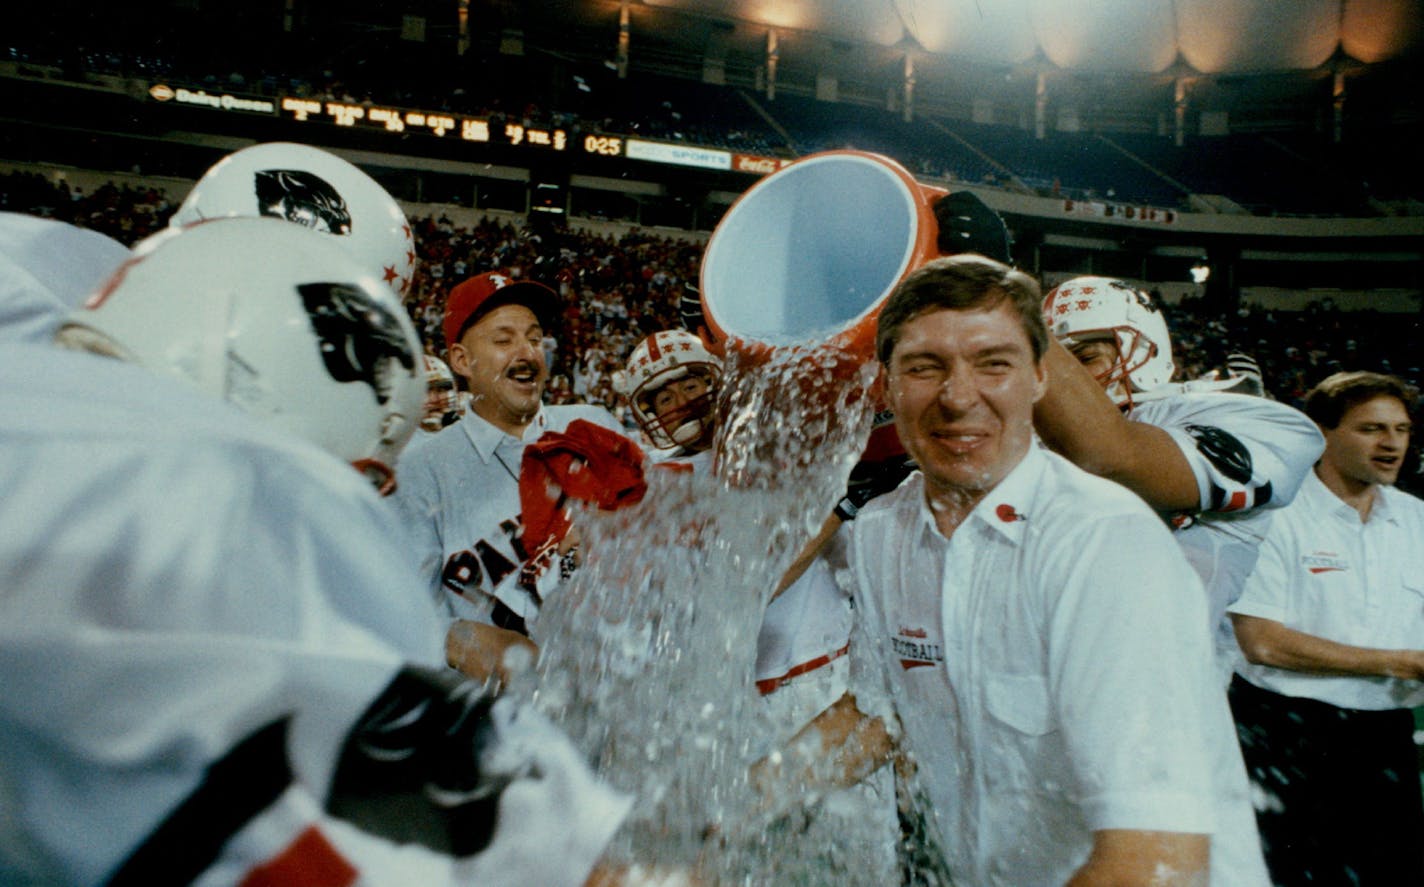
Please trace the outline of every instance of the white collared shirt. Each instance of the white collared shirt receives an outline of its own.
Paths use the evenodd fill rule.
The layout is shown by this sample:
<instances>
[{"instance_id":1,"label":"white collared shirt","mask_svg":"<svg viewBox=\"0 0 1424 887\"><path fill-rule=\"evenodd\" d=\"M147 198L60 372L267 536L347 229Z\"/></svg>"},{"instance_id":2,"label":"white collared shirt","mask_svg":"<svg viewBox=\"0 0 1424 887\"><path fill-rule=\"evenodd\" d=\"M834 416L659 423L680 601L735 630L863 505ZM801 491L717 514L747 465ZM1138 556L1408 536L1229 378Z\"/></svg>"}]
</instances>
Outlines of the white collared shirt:
<instances>
[{"instance_id":1,"label":"white collared shirt","mask_svg":"<svg viewBox=\"0 0 1424 887\"><path fill-rule=\"evenodd\" d=\"M459 422L411 443L397 465L398 488L391 500L400 511L434 600L449 616L490 623L497 600L502 602L516 615L532 623L540 604L516 579L527 554L515 542L520 529L521 506L518 485L524 449L548 431L563 432L575 419L584 419L614 431L622 431L616 420L603 408L590 405L544 405L519 438L510 436L469 409Z\"/></svg>"},{"instance_id":2,"label":"white collared shirt","mask_svg":"<svg viewBox=\"0 0 1424 887\"><path fill-rule=\"evenodd\" d=\"M870 646L882 655L910 754L915 758L951 872L965 884L1061 884L1087 859L1094 830L1125 829L1212 833L1213 884L1266 884L1245 774L1224 696L1214 676L1203 589L1163 524L1136 496L1035 447L971 512L948 540L939 531L925 501L923 476L915 472L897 491L872 502L849 527L851 571Z\"/></svg>"},{"instance_id":3,"label":"white collared shirt","mask_svg":"<svg viewBox=\"0 0 1424 887\"><path fill-rule=\"evenodd\" d=\"M1424 502L1391 487L1379 487L1369 519L1362 522L1357 511L1334 494L1311 471L1294 503L1279 512L1241 597L1229 611L1272 620L1304 633L1353 646L1390 649L1424 649ZM1236 670L1255 685L1286 695L1310 698L1346 708L1376 710L1424 705L1424 684L1385 677L1317 675L1242 662Z\"/></svg>"}]
</instances>

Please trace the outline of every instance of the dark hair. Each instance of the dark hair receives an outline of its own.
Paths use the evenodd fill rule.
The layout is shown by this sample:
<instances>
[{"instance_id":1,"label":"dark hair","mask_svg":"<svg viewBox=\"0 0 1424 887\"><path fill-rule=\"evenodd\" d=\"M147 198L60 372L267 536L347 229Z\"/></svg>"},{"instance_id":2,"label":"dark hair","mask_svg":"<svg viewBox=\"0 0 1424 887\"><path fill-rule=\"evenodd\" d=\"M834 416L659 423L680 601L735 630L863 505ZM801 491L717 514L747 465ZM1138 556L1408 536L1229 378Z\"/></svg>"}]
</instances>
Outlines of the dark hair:
<instances>
[{"instance_id":1,"label":"dark hair","mask_svg":"<svg viewBox=\"0 0 1424 887\"><path fill-rule=\"evenodd\" d=\"M1412 415L1417 392L1396 376L1364 371L1334 373L1319 383L1305 396L1304 409L1307 416L1323 429L1335 429L1350 408L1379 396L1390 396L1400 400L1407 413Z\"/></svg>"},{"instance_id":2,"label":"dark hair","mask_svg":"<svg viewBox=\"0 0 1424 887\"><path fill-rule=\"evenodd\" d=\"M979 255L968 254L932 260L905 277L888 298L878 317L875 345L876 355L881 363L887 365L903 325L925 312L942 309L957 310L975 309L992 310L1007 300L1018 315L1032 348L1034 361L1040 360L1048 347L1048 334L1042 315L1041 290L1033 278L1002 263Z\"/></svg>"}]
</instances>

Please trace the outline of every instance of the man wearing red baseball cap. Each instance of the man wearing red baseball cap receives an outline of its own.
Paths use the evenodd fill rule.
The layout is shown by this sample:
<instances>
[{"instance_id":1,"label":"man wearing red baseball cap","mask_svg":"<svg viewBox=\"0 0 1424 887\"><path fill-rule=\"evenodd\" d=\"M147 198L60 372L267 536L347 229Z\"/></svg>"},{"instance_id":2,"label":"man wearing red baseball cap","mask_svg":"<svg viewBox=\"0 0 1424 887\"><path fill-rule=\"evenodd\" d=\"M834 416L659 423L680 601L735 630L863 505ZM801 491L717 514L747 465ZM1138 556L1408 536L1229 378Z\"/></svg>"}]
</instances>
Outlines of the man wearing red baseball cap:
<instances>
[{"instance_id":1,"label":"man wearing red baseball cap","mask_svg":"<svg viewBox=\"0 0 1424 887\"><path fill-rule=\"evenodd\" d=\"M446 646L451 662L480 677L485 669L502 674L508 648L532 649L528 636L544 595L558 583L560 563L533 563L521 537L519 478L525 447L547 432L563 432L575 419L583 419L621 433L617 420L602 407L587 405L542 405L548 371L541 339L559 317L559 297L545 285L490 271L461 282L448 294L443 325L451 370L464 381L472 398L464 418L407 449L399 464L401 483L393 499L408 525L433 597L454 623ZM478 662L465 658L469 641L480 654Z\"/></svg>"}]
</instances>

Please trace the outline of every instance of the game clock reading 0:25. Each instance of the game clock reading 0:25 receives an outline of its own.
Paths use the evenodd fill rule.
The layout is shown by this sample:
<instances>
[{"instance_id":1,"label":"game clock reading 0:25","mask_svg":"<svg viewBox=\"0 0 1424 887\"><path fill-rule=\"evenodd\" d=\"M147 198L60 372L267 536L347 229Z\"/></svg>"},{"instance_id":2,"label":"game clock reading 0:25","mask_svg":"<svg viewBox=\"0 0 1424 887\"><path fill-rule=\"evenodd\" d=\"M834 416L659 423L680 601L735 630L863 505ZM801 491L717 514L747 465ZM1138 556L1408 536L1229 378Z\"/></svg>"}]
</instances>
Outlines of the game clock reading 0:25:
<instances>
[{"instance_id":1,"label":"game clock reading 0:25","mask_svg":"<svg viewBox=\"0 0 1424 887\"><path fill-rule=\"evenodd\" d=\"M583 143L586 152L606 156L621 156L623 149L623 139L616 137L596 135L587 135Z\"/></svg>"}]
</instances>

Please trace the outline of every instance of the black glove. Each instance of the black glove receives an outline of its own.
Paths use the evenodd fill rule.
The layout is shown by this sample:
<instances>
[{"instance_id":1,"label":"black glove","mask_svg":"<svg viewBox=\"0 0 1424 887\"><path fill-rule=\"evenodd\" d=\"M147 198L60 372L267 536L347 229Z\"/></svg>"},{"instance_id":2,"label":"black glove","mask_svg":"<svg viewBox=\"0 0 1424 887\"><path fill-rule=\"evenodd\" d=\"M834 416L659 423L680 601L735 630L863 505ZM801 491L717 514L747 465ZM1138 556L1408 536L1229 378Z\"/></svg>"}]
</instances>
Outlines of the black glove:
<instances>
[{"instance_id":1,"label":"black glove","mask_svg":"<svg viewBox=\"0 0 1424 887\"><path fill-rule=\"evenodd\" d=\"M1007 264L1011 264L1008 229L1000 216L970 191L956 191L939 199L933 207L938 227L937 247L943 255L954 255L964 253L977 253Z\"/></svg>"},{"instance_id":2,"label":"black glove","mask_svg":"<svg viewBox=\"0 0 1424 887\"><path fill-rule=\"evenodd\" d=\"M861 508L872 499L895 489L916 466L908 455L901 454L878 461L858 463L851 473L846 494L835 507L834 512L843 522L853 520Z\"/></svg>"}]
</instances>

